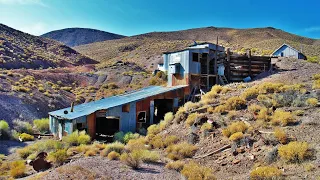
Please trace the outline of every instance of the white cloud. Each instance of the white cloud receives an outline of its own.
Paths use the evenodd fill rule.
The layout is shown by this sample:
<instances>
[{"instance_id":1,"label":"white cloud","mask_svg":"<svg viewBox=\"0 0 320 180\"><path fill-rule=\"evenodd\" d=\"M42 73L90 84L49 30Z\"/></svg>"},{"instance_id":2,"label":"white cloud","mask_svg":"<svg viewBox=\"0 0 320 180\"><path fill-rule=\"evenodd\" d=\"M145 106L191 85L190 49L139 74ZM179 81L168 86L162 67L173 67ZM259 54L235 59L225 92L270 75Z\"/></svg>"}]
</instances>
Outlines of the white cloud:
<instances>
[{"instance_id":1,"label":"white cloud","mask_svg":"<svg viewBox=\"0 0 320 180\"><path fill-rule=\"evenodd\" d=\"M31 4L38 5L46 7L48 6L41 0L0 0L0 4L15 5L26 5Z\"/></svg>"},{"instance_id":2,"label":"white cloud","mask_svg":"<svg viewBox=\"0 0 320 180\"><path fill-rule=\"evenodd\" d=\"M41 35L47 32L48 32L48 26L44 23L39 22L39 23L32 24L32 25L19 28L19 30L20 30L27 33L34 35Z\"/></svg>"},{"instance_id":3,"label":"white cloud","mask_svg":"<svg viewBox=\"0 0 320 180\"><path fill-rule=\"evenodd\" d=\"M313 26L315 27L310 27L305 29L305 31L310 32L319 32L320 30L320 26Z\"/></svg>"}]
</instances>

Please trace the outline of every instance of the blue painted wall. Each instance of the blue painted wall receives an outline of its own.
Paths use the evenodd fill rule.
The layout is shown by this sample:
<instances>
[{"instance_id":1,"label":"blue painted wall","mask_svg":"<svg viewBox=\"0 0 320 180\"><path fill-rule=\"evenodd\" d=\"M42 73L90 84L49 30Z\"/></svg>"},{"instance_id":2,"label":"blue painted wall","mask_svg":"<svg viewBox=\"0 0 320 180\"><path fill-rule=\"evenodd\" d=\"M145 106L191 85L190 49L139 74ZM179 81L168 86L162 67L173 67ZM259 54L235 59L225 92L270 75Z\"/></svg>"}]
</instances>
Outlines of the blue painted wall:
<instances>
[{"instance_id":1,"label":"blue painted wall","mask_svg":"<svg viewBox=\"0 0 320 180\"><path fill-rule=\"evenodd\" d=\"M107 110L106 116L112 116L119 117L120 119L120 131L126 132L130 131L135 132L136 128L136 102L131 102L130 105L130 111L128 112L122 112L122 106L119 106L111 108Z\"/></svg>"}]
</instances>

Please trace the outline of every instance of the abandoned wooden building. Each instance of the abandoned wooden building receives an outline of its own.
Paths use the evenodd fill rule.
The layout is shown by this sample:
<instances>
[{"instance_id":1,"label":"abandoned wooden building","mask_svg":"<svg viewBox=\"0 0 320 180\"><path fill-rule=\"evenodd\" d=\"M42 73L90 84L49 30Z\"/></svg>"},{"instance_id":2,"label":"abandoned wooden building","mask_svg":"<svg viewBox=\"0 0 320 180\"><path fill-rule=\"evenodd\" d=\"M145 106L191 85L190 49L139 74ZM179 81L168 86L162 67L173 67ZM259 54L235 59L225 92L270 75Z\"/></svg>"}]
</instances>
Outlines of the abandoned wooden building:
<instances>
[{"instance_id":1,"label":"abandoned wooden building","mask_svg":"<svg viewBox=\"0 0 320 180\"><path fill-rule=\"evenodd\" d=\"M134 132L143 127L146 128L152 124L159 123L167 112L174 112L187 101L195 101L200 99L202 94L208 91L216 84L225 84L229 82L241 81L248 76L252 78L263 72L268 71L271 67L271 57L251 56L250 52L249 54L240 56L234 55L228 50L226 52L224 47L210 43L202 43L193 45L183 50L172 52L165 52L163 55L163 63L158 66L160 70L166 72L168 81L167 87L157 86L152 86L128 93L74 106L52 112L49 113L50 125L51 132L56 136L61 137L76 130L85 130L93 138L97 138L106 135L112 135L119 131L127 132L129 131Z\"/></svg>"},{"instance_id":2,"label":"abandoned wooden building","mask_svg":"<svg viewBox=\"0 0 320 180\"><path fill-rule=\"evenodd\" d=\"M112 135L119 131L127 132L129 131L134 132L140 128L144 127L145 128L151 124L158 123L164 118L165 113L174 111L183 104L183 100L185 95L186 85L181 85L172 87L152 86L141 89L137 91L130 92L122 95L114 96L91 102L78 105L55 111L49 113L50 129L52 133L60 138L65 135L70 134L76 130L85 130L93 139L101 135Z\"/></svg>"},{"instance_id":3,"label":"abandoned wooden building","mask_svg":"<svg viewBox=\"0 0 320 180\"><path fill-rule=\"evenodd\" d=\"M306 60L307 59L305 55L300 51L294 48L287 44L284 44L282 45L272 53L272 56L283 57L290 57L298 59L302 59Z\"/></svg>"}]
</instances>

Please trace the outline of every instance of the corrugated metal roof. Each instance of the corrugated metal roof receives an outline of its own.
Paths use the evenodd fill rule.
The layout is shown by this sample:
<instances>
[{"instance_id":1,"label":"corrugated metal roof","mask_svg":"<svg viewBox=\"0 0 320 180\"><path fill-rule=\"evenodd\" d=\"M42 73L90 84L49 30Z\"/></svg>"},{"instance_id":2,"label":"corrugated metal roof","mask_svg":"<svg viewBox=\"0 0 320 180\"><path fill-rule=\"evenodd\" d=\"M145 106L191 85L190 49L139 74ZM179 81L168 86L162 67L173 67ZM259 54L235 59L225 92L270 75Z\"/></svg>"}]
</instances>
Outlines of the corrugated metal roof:
<instances>
[{"instance_id":1,"label":"corrugated metal roof","mask_svg":"<svg viewBox=\"0 0 320 180\"><path fill-rule=\"evenodd\" d=\"M110 108L136 101L149 97L160 94L175 90L182 88L187 87L187 85L182 85L178 86L170 87L154 86L150 86L136 91L132 91L125 94L110 97L96 101L89 102L74 106L74 111L70 113L70 107L51 112L49 112L49 115L56 117L60 119L72 119L86 115L88 115L98 110L101 110ZM68 111L68 114L64 114L64 111Z\"/></svg>"}]
</instances>

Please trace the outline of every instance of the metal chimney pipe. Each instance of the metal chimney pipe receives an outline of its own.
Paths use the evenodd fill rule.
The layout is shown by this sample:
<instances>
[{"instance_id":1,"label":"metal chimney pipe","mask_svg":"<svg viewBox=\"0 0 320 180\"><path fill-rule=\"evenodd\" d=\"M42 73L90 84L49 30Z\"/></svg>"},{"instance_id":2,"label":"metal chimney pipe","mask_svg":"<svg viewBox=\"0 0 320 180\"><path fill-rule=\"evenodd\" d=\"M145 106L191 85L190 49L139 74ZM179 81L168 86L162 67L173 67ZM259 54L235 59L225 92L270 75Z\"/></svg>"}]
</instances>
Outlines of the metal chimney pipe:
<instances>
[{"instance_id":1,"label":"metal chimney pipe","mask_svg":"<svg viewBox=\"0 0 320 180\"><path fill-rule=\"evenodd\" d=\"M71 108L70 112L73 112L74 108L74 102L71 103Z\"/></svg>"}]
</instances>

